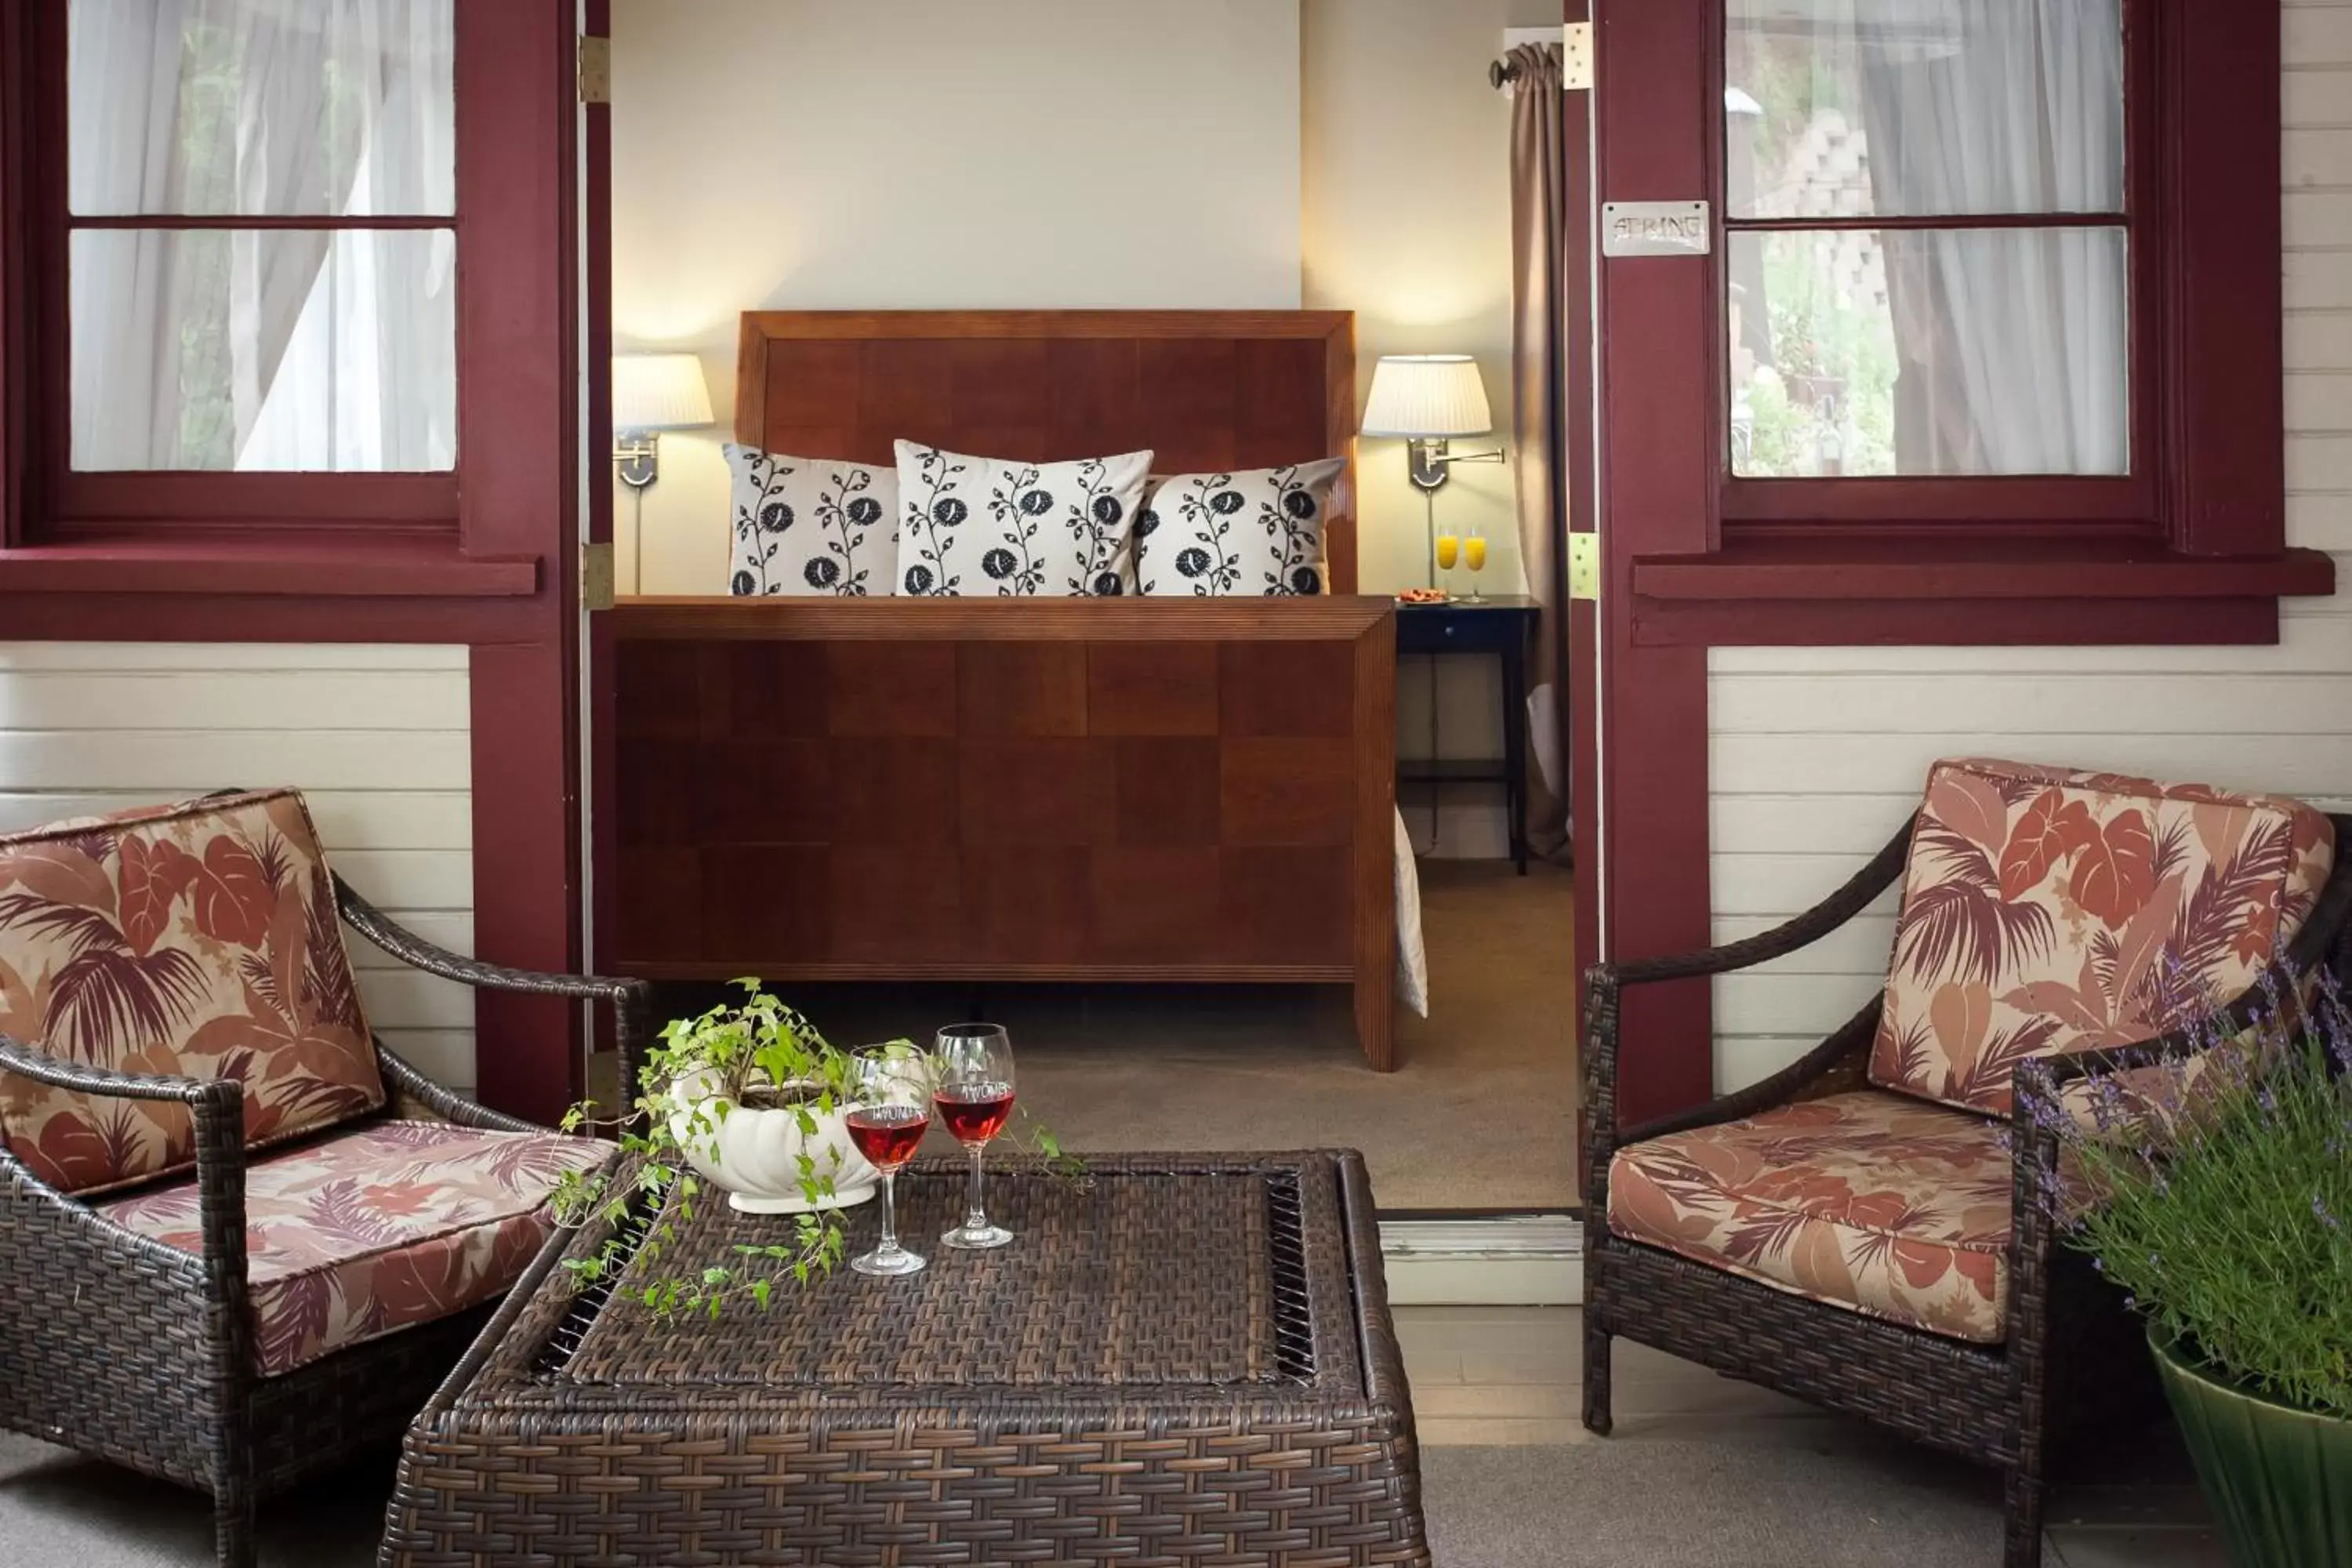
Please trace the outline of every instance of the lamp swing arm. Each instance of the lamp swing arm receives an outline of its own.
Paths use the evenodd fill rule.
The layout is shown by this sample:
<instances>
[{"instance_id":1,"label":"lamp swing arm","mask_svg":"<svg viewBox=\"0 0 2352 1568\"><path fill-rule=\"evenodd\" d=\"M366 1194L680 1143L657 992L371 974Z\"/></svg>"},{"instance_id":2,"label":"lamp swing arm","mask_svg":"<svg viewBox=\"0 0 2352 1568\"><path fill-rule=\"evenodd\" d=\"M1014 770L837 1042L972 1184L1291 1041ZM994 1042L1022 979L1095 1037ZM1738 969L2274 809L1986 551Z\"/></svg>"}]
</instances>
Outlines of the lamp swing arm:
<instances>
[{"instance_id":1,"label":"lamp swing arm","mask_svg":"<svg viewBox=\"0 0 2352 1568\"><path fill-rule=\"evenodd\" d=\"M1457 453L1451 451L1449 440L1444 437L1408 438L1409 478L1415 486L1428 491L1444 487L1451 466L1462 463L1503 463L1507 459L1506 449L1499 447Z\"/></svg>"}]
</instances>

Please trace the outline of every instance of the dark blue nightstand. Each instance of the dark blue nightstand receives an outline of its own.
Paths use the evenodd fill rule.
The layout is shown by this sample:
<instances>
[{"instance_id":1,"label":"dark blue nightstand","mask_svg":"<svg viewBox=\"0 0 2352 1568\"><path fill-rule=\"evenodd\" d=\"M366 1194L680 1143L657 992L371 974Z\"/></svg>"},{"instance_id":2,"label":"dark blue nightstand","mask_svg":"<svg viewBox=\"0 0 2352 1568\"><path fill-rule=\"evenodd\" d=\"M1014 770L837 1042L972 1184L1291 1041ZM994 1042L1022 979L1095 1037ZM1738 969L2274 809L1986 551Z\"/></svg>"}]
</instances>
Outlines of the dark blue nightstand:
<instances>
[{"instance_id":1,"label":"dark blue nightstand","mask_svg":"<svg viewBox=\"0 0 2352 1568\"><path fill-rule=\"evenodd\" d=\"M1401 760L1397 777L1402 784L1499 784L1504 791L1510 855L1520 875L1527 873L1528 851L1525 830L1527 746L1527 651L1539 620L1539 605L1532 597L1507 595L1473 602L1458 599L1434 605L1398 605L1396 621L1398 655L1493 654L1498 656L1504 757L1492 760Z\"/></svg>"}]
</instances>

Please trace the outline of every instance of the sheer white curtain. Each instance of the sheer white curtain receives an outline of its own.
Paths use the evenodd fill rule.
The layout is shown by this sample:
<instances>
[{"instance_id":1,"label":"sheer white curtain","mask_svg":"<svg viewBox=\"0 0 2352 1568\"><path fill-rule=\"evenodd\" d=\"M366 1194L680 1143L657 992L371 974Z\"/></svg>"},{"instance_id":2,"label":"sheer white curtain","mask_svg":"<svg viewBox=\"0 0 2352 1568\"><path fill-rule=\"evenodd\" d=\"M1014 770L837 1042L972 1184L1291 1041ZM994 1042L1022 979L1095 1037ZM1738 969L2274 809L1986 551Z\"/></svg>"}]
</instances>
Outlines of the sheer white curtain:
<instances>
[{"instance_id":1,"label":"sheer white curtain","mask_svg":"<svg viewBox=\"0 0 2352 1568\"><path fill-rule=\"evenodd\" d=\"M2119 228L2072 228L1889 231L1884 237L1888 296L1900 362L1895 422L1899 472L2120 474L2127 469L2128 268ZM2124 199L2124 68L2119 0L1925 0L1874 5L1843 5L1854 34L1874 210L1881 215L2119 213Z\"/></svg>"},{"instance_id":2,"label":"sheer white curtain","mask_svg":"<svg viewBox=\"0 0 2352 1568\"><path fill-rule=\"evenodd\" d=\"M82 468L419 469L448 468L454 457L454 236L446 230L105 230L77 233L72 261L75 463ZM76 214L428 216L453 210L452 0L74 0L70 33L70 187Z\"/></svg>"}]
</instances>

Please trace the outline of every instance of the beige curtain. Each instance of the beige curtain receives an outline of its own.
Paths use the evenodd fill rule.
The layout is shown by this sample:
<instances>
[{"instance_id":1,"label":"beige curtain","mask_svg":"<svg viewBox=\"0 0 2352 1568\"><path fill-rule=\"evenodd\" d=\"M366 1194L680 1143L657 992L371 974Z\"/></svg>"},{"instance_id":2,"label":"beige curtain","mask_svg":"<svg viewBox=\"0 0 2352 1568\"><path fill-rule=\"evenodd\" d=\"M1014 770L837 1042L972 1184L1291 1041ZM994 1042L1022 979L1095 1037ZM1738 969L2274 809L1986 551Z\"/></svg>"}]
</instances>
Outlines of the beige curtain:
<instances>
[{"instance_id":1,"label":"beige curtain","mask_svg":"<svg viewBox=\"0 0 2352 1568\"><path fill-rule=\"evenodd\" d=\"M1519 543L1530 593L1542 604L1537 647L1529 670L1528 839L1538 854L1564 857L1570 835L1564 677L1567 649L1565 435L1565 190L1560 47L1546 44L1518 46L1507 57L1516 68L1511 137L1514 294L1513 428Z\"/></svg>"}]
</instances>

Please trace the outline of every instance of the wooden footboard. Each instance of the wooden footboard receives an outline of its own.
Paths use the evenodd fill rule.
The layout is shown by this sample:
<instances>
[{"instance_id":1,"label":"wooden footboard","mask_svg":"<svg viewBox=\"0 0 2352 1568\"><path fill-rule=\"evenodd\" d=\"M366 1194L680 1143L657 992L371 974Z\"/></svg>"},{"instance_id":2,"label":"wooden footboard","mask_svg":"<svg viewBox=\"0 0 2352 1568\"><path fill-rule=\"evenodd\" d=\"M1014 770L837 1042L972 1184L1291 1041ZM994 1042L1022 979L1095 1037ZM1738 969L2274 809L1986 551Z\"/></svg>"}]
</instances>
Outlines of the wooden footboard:
<instances>
[{"instance_id":1,"label":"wooden footboard","mask_svg":"<svg viewBox=\"0 0 2352 1568\"><path fill-rule=\"evenodd\" d=\"M1262 600L634 599L616 610L615 968L644 978L1277 982L1352 984L1361 1048L1376 1069L1392 1068L1393 607L1385 597Z\"/></svg>"}]
</instances>

